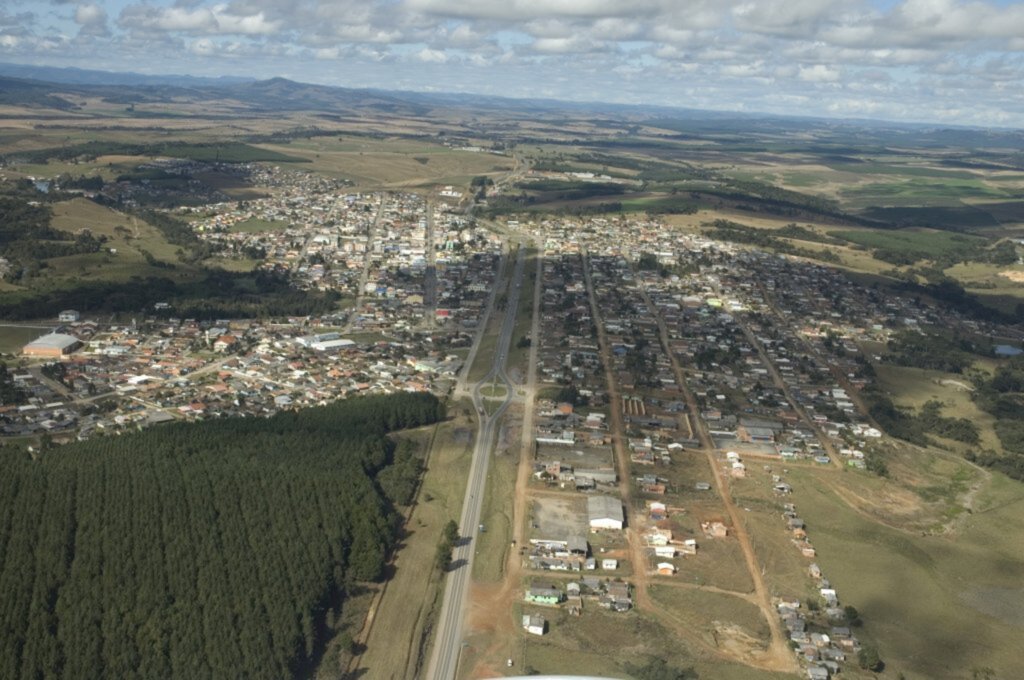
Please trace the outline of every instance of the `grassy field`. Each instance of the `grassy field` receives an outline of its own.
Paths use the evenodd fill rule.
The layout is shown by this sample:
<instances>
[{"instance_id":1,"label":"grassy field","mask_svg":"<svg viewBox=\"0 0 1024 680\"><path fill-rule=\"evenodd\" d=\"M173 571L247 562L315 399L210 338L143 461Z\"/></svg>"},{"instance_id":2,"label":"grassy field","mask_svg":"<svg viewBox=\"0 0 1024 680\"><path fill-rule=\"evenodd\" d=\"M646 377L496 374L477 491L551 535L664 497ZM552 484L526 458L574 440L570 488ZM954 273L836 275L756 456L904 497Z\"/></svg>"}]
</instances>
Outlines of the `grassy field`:
<instances>
[{"instance_id":1,"label":"grassy field","mask_svg":"<svg viewBox=\"0 0 1024 680\"><path fill-rule=\"evenodd\" d=\"M244 258L218 258L214 257L203 260L204 267L217 268L233 272L251 272L263 261Z\"/></svg>"},{"instance_id":2,"label":"grassy field","mask_svg":"<svg viewBox=\"0 0 1024 680\"><path fill-rule=\"evenodd\" d=\"M53 227L74 233L83 229L87 229L97 236L105 236L109 239L106 245L117 250L115 259L131 262L142 262L141 251L147 251L157 259L169 262L178 262L177 251L179 247L169 243L158 229L142 220L105 207L83 198L76 198L71 200L58 203L53 206Z\"/></svg>"},{"instance_id":3,"label":"grassy field","mask_svg":"<svg viewBox=\"0 0 1024 680\"><path fill-rule=\"evenodd\" d=\"M122 173L149 159L141 156L119 156L101 156L93 161L63 162L54 160L47 163L27 163L15 165L13 169L20 174L40 178L48 179L57 177L61 175L69 175L73 177L98 175L106 181L113 181Z\"/></svg>"},{"instance_id":4,"label":"grassy field","mask_svg":"<svg viewBox=\"0 0 1024 680\"><path fill-rule=\"evenodd\" d=\"M829 234L869 248L915 251L931 256L938 256L956 253L963 250L965 246L984 244L988 239L943 231L916 229L903 229L899 230L835 230Z\"/></svg>"},{"instance_id":5,"label":"grassy field","mask_svg":"<svg viewBox=\"0 0 1024 680\"><path fill-rule=\"evenodd\" d=\"M812 524L811 535L819 552L817 561L838 589L842 601L857 607L865 622L863 636L877 643L888 674L902 673L908 678L970 678L973 668L992 667L996 677L1015 677L1021 659L1018 642L1023 622L1006 615L999 603L1009 597L1024 602L1019 576L1024 565L1024 544L1018 539L1024 529L1024 486L995 474L989 487L977 496L974 513L965 516L955 532L941 535L904 531L876 522L848 506L819 477L829 473L799 470L791 472L795 490L792 500Z\"/></svg>"},{"instance_id":6,"label":"grassy field","mask_svg":"<svg viewBox=\"0 0 1024 680\"><path fill-rule=\"evenodd\" d=\"M232 225L230 229L231 232L236 232L255 233L271 231L279 231L287 228L290 223L279 220L267 220L256 218L251 218Z\"/></svg>"},{"instance_id":7,"label":"grassy field","mask_svg":"<svg viewBox=\"0 0 1024 680\"><path fill-rule=\"evenodd\" d=\"M371 678L406 678L415 676L420 655L426 652L432 624L438 614L444 582L442 575L433 565L443 526L450 520L457 520L461 509L472 448L471 423L465 416L457 416L438 426L417 503L410 516L386 591L375 614L372 628L366 641L367 647L357 667ZM425 445L429 443L429 431L421 439ZM454 405L449 411L456 413L462 410Z\"/></svg>"},{"instance_id":8,"label":"grassy field","mask_svg":"<svg viewBox=\"0 0 1024 680\"><path fill-rule=\"evenodd\" d=\"M537 250L530 247L527 251L527 259L524 270L515 325L512 335L507 364L509 369L519 371L519 375L525 376L528 366L530 347L519 347L518 344L521 339L529 336L532 326L532 317L537 266Z\"/></svg>"},{"instance_id":9,"label":"grassy field","mask_svg":"<svg viewBox=\"0 0 1024 680\"><path fill-rule=\"evenodd\" d=\"M551 619L550 633L541 638L520 633L519 653L514 657L516 667L501 671L507 675L535 672L545 674L591 674L603 677L631 677L626 670L627 664L642 665L652 658L665 659L672 667L694 670L700 678L713 678L717 680L780 680L794 676L762 671L712 658L703 652L695 652L664 626L647 616L634 611L626 614L615 614L591 607L579 618L569 617L563 613L542 612Z\"/></svg>"},{"instance_id":10,"label":"grassy field","mask_svg":"<svg viewBox=\"0 0 1024 680\"><path fill-rule=\"evenodd\" d=\"M31 279L20 281L20 288L10 288L4 292L13 296L27 295L31 292L74 289L83 282L124 282L134 277L158 277L181 281L193 280L201 274L198 267L182 263L178 256L180 247L170 243L158 229L142 220L105 207L83 198L77 198L53 204L53 227L73 234L86 230L106 240L99 251L51 258L44 261L44 265ZM252 270L252 261L244 264L228 263L224 268Z\"/></svg>"},{"instance_id":11,"label":"grassy field","mask_svg":"<svg viewBox=\"0 0 1024 680\"><path fill-rule=\"evenodd\" d=\"M741 598L694 588L673 586L668 584L659 584L649 587L649 593L653 600L690 628L698 632L707 639L710 644L714 644L714 631L717 624L730 624L738 626L755 639L767 641L769 634L769 628L758 606Z\"/></svg>"},{"instance_id":12,"label":"grassy field","mask_svg":"<svg viewBox=\"0 0 1024 680\"><path fill-rule=\"evenodd\" d=\"M37 327L30 328L21 326L0 325L0 354L18 354L24 345L49 331L47 328Z\"/></svg>"},{"instance_id":13,"label":"grassy field","mask_svg":"<svg viewBox=\"0 0 1024 680\"><path fill-rule=\"evenodd\" d=\"M1003 273L1019 276L1024 272L1024 266L1019 265L1001 266L975 262L968 263L959 263L945 270L946 274L960 281L964 287L979 295L992 296L1004 296L1012 299L1016 302L1018 298L1024 297L1024 282L1014 281Z\"/></svg>"},{"instance_id":14,"label":"grassy field","mask_svg":"<svg viewBox=\"0 0 1024 680\"><path fill-rule=\"evenodd\" d=\"M495 399L503 399L507 396L508 392L507 388L503 385L494 383L489 383L486 385L481 387L481 394L485 397Z\"/></svg>"},{"instance_id":15,"label":"grassy field","mask_svg":"<svg viewBox=\"0 0 1024 680\"><path fill-rule=\"evenodd\" d=\"M698 537L698 555L687 559L682 566L682 578L699 585L708 585L727 590L744 593L753 592L754 587L743 557L741 548L737 540L731 537L726 538L710 539Z\"/></svg>"},{"instance_id":16,"label":"grassy field","mask_svg":"<svg viewBox=\"0 0 1024 680\"><path fill-rule=\"evenodd\" d=\"M743 518L759 562L764 568L764 579L772 595L805 598L812 593L813 583L806 570L812 560L803 556L792 542L792 534L787 530L783 517L783 504L791 500L773 493L771 474L762 470L760 466L751 466L745 479L733 481L733 493L735 502L744 509ZM775 473L782 471L774 468Z\"/></svg>"},{"instance_id":17,"label":"grassy field","mask_svg":"<svg viewBox=\"0 0 1024 680\"><path fill-rule=\"evenodd\" d=\"M310 162L310 169L330 175L350 179L362 186L415 186L427 184L443 184L464 185L475 175L498 174L506 172L512 167L511 158L491 154L463 151L420 140L405 140L397 138L378 140L361 137L318 137L313 139L295 141L287 145L262 145L262 148L302 158Z\"/></svg>"},{"instance_id":18,"label":"grassy field","mask_svg":"<svg viewBox=\"0 0 1024 680\"><path fill-rule=\"evenodd\" d=\"M942 416L967 418L978 425L982 439L981 446L998 451L1002 449L993 429L995 418L978 408L971 399L970 382L962 375L880 363L876 365L877 384L891 396L897 405L919 409L926 401L935 400L943 403ZM949 442L949 445L957 449L967 449L966 445Z\"/></svg>"},{"instance_id":19,"label":"grassy field","mask_svg":"<svg viewBox=\"0 0 1024 680\"><path fill-rule=\"evenodd\" d=\"M519 450L518 439L503 451L499 444L499 455L491 456L483 505L480 520L486 530L482 533L475 527L467 528L467 531L476 531L474 560L472 574L474 580L489 583L499 582L504 577L506 560L512 537L512 511Z\"/></svg>"},{"instance_id":20,"label":"grassy field","mask_svg":"<svg viewBox=\"0 0 1024 680\"><path fill-rule=\"evenodd\" d=\"M1012 198L1013 194L979 179L959 179L954 177L938 178L919 178L893 175L890 181L869 183L847 189L842 192L842 196L851 207L863 207L880 205L889 206L961 206L960 200L965 198L992 199L1005 199Z\"/></svg>"},{"instance_id":21,"label":"grassy field","mask_svg":"<svg viewBox=\"0 0 1024 680\"><path fill-rule=\"evenodd\" d=\"M492 366L503 319L503 314L496 306L489 319L480 342L474 363L470 368L468 376L469 382L477 382L483 379L490 370Z\"/></svg>"},{"instance_id":22,"label":"grassy field","mask_svg":"<svg viewBox=\"0 0 1024 680\"><path fill-rule=\"evenodd\" d=\"M623 212L638 212L661 213L686 212L697 205L697 201L687 196L674 196L667 194L652 194L650 195L623 199L621 203ZM614 200L613 197L607 200Z\"/></svg>"}]
</instances>

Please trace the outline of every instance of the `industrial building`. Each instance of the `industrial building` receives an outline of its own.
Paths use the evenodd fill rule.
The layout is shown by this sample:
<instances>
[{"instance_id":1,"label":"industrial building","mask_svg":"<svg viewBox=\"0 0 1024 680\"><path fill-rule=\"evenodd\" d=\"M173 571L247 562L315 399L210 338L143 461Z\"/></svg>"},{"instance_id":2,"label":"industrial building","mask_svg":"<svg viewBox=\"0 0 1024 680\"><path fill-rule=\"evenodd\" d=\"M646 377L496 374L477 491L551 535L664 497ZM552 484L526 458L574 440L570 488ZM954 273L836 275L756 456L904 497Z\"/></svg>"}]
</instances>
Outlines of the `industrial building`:
<instances>
[{"instance_id":1,"label":"industrial building","mask_svg":"<svg viewBox=\"0 0 1024 680\"><path fill-rule=\"evenodd\" d=\"M73 336L59 333L49 333L38 338L23 347L22 354L31 357L60 358L70 354L82 346L81 340Z\"/></svg>"},{"instance_id":2,"label":"industrial building","mask_svg":"<svg viewBox=\"0 0 1024 680\"><path fill-rule=\"evenodd\" d=\"M591 496L587 500L589 525L591 529L622 529L624 521L623 507L620 499L609 496Z\"/></svg>"}]
</instances>

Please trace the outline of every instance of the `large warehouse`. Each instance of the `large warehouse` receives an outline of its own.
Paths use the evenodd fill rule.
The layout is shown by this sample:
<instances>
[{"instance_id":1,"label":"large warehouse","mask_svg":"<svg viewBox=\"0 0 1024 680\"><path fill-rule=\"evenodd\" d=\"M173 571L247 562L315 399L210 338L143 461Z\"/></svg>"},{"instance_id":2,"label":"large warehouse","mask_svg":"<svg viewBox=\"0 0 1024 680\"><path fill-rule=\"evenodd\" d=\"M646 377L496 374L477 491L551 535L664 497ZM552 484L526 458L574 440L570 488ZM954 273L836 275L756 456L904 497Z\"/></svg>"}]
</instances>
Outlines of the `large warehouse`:
<instances>
[{"instance_id":1,"label":"large warehouse","mask_svg":"<svg viewBox=\"0 0 1024 680\"><path fill-rule=\"evenodd\" d=\"M26 356L52 358L58 358L70 354L81 347L82 343L74 336L58 333L50 333L40 337L23 347L22 354Z\"/></svg>"},{"instance_id":2,"label":"large warehouse","mask_svg":"<svg viewBox=\"0 0 1024 680\"><path fill-rule=\"evenodd\" d=\"M622 502L616 497L600 496L591 496L587 498L589 522L591 529L622 529L624 521Z\"/></svg>"}]
</instances>

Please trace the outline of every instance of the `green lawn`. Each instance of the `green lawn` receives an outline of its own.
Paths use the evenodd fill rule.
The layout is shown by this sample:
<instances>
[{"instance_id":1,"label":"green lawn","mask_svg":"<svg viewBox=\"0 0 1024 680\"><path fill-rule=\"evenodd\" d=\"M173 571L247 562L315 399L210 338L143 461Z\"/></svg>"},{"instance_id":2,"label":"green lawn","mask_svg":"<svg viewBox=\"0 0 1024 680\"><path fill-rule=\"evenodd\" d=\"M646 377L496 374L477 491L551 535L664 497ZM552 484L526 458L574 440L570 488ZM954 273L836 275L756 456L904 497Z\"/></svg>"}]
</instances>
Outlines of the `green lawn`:
<instances>
[{"instance_id":1,"label":"green lawn","mask_svg":"<svg viewBox=\"0 0 1024 680\"><path fill-rule=\"evenodd\" d=\"M965 417L976 423L979 427L982 440L982 447L997 450L1001 448L993 429L995 420L991 415L980 410L971 399L970 382L964 375L880 363L876 364L877 384L891 396L897 405L919 409L926 401L935 400L943 403L942 415L948 417ZM956 448L965 448L964 444Z\"/></svg>"},{"instance_id":2,"label":"green lawn","mask_svg":"<svg viewBox=\"0 0 1024 680\"><path fill-rule=\"evenodd\" d=\"M473 578L478 581L493 583L500 581L504 575L506 561L512 538L512 520L513 500L520 441L516 440L505 452L491 457L488 469L487 483L480 520L486 530L481 533L477 527L464 528L464 533L475 533L474 546Z\"/></svg>"},{"instance_id":3,"label":"green lawn","mask_svg":"<svg viewBox=\"0 0 1024 680\"><path fill-rule=\"evenodd\" d=\"M45 328L30 328L14 326L0 326L0 354L19 354L23 346L38 337L48 332Z\"/></svg>"},{"instance_id":4,"label":"green lawn","mask_svg":"<svg viewBox=\"0 0 1024 680\"><path fill-rule=\"evenodd\" d=\"M235 232L239 232L254 233L270 231L279 231L288 228L289 222L278 220L267 220L256 218L250 218L231 226L230 231Z\"/></svg>"}]
</instances>

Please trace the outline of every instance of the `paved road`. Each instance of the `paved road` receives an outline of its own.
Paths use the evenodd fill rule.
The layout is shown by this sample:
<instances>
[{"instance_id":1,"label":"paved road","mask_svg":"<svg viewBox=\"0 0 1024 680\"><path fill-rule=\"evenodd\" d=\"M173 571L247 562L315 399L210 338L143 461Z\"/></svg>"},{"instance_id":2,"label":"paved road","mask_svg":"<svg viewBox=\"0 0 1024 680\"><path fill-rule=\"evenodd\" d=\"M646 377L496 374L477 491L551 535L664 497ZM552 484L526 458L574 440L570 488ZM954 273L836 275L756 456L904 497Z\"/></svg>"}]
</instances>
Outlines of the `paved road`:
<instances>
[{"instance_id":1,"label":"paved road","mask_svg":"<svg viewBox=\"0 0 1024 680\"><path fill-rule=\"evenodd\" d=\"M453 562L449 572L435 641L426 677L436 680L452 680L456 676L462 645L462 629L483 499L486 487L487 471L495 437L503 416L512 401L514 390L504 371L515 323L519 294L525 263L525 251L520 248L508 293L505 314L490 371L472 390L472 398L480 423L470 468L468 484L459 525L462 539L453 552ZM480 388L493 384L505 387L506 395L494 412L488 413Z\"/></svg>"},{"instance_id":2,"label":"paved road","mask_svg":"<svg viewBox=\"0 0 1024 680\"><path fill-rule=\"evenodd\" d=\"M361 310L365 296L365 291L373 256L373 247L379 225L387 206L390 194L383 194L374 218L367 228L367 238L363 264L355 300L343 330L344 334L352 331L355 320Z\"/></svg>"},{"instance_id":3,"label":"paved road","mask_svg":"<svg viewBox=\"0 0 1024 680\"><path fill-rule=\"evenodd\" d=\"M435 240L435 232L434 207L430 200L426 200L426 239L425 244L426 266L424 274L423 295L423 304L424 312L421 327L432 328L436 325L437 295L437 278Z\"/></svg>"}]
</instances>

